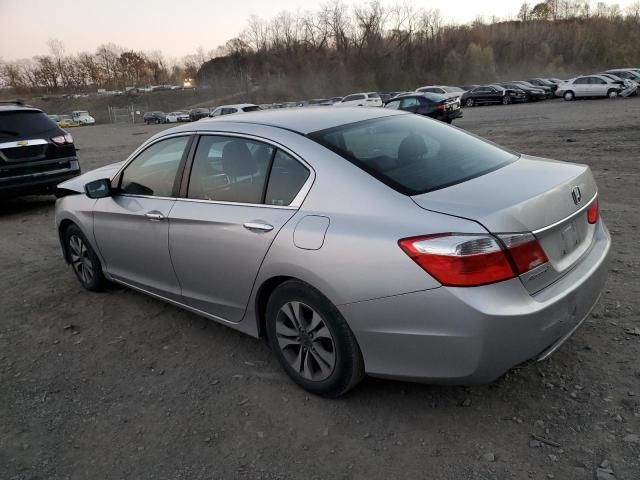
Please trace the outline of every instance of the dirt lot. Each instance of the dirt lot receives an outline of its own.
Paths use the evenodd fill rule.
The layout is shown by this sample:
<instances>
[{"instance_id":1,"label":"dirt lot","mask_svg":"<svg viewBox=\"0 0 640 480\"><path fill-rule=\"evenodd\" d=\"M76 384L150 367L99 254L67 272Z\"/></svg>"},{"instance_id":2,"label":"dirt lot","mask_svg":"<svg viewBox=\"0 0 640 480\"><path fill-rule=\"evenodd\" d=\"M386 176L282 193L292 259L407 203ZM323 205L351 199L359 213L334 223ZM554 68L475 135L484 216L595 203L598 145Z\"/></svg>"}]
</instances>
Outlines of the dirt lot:
<instances>
[{"instance_id":1,"label":"dirt lot","mask_svg":"<svg viewBox=\"0 0 640 480\"><path fill-rule=\"evenodd\" d=\"M265 344L138 293L115 286L102 295L84 292L60 256L53 221L52 198L27 198L0 204L0 264L3 292L0 309L0 479L129 479L272 478L593 479L601 462L607 461L616 476L596 478L640 479L640 300L638 234L640 219L640 98L613 101L551 102L514 106L467 109L458 125L518 151L591 165L601 189L601 211L614 240L610 279L602 299L582 328L547 362L519 367L492 385L469 388L435 386L369 379L347 397L333 401L307 395L286 378ZM73 130L84 171L122 158L161 127L98 126ZM532 434L551 441L547 444L533 440Z\"/></svg>"}]
</instances>

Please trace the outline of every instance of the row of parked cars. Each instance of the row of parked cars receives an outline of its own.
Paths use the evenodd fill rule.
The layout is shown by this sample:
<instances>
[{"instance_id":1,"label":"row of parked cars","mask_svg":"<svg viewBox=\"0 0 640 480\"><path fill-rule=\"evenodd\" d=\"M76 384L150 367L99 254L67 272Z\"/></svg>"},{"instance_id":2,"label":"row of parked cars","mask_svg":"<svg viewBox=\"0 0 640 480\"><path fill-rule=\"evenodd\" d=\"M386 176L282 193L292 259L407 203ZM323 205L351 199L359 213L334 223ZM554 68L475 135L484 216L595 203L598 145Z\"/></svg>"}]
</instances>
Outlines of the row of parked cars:
<instances>
[{"instance_id":1,"label":"row of parked cars","mask_svg":"<svg viewBox=\"0 0 640 480\"><path fill-rule=\"evenodd\" d=\"M95 121L94 117L90 115L88 111L82 110L75 111L72 111L71 114L64 114L60 115L56 114L51 114L47 116L58 125L63 128L86 126L90 126L95 125Z\"/></svg>"},{"instance_id":2,"label":"row of parked cars","mask_svg":"<svg viewBox=\"0 0 640 480\"><path fill-rule=\"evenodd\" d=\"M472 107L480 105L499 104L508 105L514 103L532 102L561 97L568 101L580 98L606 97L613 98L621 96L637 95L640 82L640 68L619 68L592 75L583 75L566 80L555 78L531 78L527 80L502 81L484 85L463 85L459 86L437 85L421 86L414 91L376 92L362 92L350 94L343 97L319 98L298 101L258 105L249 103L218 106L212 109L200 108L166 114L158 111L148 112L144 115L144 123L174 123L186 121L194 121L207 117L215 117L264 109L319 106L330 107L381 107L404 110L438 119L448 123L462 116L462 107Z\"/></svg>"}]
</instances>

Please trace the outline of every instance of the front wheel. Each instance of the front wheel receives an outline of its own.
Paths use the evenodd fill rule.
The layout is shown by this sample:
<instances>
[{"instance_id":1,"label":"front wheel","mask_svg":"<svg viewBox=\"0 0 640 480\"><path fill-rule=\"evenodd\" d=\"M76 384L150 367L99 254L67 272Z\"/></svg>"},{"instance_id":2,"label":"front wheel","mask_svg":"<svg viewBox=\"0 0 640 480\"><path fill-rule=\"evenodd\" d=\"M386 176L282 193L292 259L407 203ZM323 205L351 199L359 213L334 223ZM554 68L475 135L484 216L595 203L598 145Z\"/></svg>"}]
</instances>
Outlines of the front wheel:
<instances>
[{"instance_id":1,"label":"front wheel","mask_svg":"<svg viewBox=\"0 0 640 480\"><path fill-rule=\"evenodd\" d=\"M76 225L71 225L66 230L64 235L67 252L67 257L71 265L76 276L84 288L91 291L101 291L104 287L105 280L100 262L97 256L81 231Z\"/></svg>"},{"instance_id":2,"label":"front wheel","mask_svg":"<svg viewBox=\"0 0 640 480\"><path fill-rule=\"evenodd\" d=\"M317 290L302 282L291 280L279 285L268 300L266 312L266 327L268 340L281 365L292 380L309 392L329 397L338 397L357 385L364 376L364 361L355 337L341 314L333 304Z\"/></svg>"},{"instance_id":3,"label":"front wheel","mask_svg":"<svg viewBox=\"0 0 640 480\"><path fill-rule=\"evenodd\" d=\"M505 105L509 105L511 102L511 97L509 96L504 96L502 100L502 104Z\"/></svg>"},{"instance_id":4,"label":"front wheel","mask_svg":"<svg viewBox=\"0 0 640 480\"><path fill-rule=\"evenodd\" d=\"M468 98L465 103L466 106L469 107L473 107L474 105L474 100L472 98Z\"/></svg>"},{"instance_id":5,"label":"front wheel","mask_svg":"<svg viewBox=\"0 0 640 480\"><path fill-rule=\"evenodd\" d=\"M607 93L607 97L611 99L614 99L618 97L618 93L616 90L612 89L610 89Z\"/></svg>"}]
</instances>

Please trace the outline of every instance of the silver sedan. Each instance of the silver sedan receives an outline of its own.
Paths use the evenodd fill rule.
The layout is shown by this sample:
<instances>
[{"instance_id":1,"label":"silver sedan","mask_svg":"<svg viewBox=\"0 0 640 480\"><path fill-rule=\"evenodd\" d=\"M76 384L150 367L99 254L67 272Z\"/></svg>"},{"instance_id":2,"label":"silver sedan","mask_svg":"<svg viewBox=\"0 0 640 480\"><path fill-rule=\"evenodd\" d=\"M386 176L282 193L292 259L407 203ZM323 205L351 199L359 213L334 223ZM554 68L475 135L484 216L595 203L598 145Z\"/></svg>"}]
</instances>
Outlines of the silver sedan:
<instances>
[{"instance_id":1,"label":"silver sedan","mask_svg":"<svg viewBox=\"0 0 640 480\"><path fill-rule=\"evenodd\" d=\"M145 142L125 161L95 170L60 185L55 217L64 256L85 288L99 291L107 281L118 282L267 341L287 374L307 391L335 397L355 386L366 375L433 382L467 384L492 381L514 366L532 358L545 359L577 329L597 301L606 279L610 237L600 217L596 183L588 166L519 155L450 126L423 117L386 109L313 109L275 110L206 120L165 130Z\"/></svg>"}]
</instances>

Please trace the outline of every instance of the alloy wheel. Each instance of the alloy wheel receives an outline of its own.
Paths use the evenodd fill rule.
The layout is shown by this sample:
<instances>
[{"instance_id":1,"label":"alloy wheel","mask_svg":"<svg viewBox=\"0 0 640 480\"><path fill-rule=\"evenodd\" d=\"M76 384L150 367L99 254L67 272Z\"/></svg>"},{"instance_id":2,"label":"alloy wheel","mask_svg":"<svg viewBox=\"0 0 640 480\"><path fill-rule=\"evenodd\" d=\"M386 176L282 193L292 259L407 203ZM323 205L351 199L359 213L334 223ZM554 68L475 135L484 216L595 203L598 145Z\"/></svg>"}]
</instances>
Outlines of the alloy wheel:
<instances>
[{"instance_id":1,"label":"alloy wheel","mask_svg":"<svg viewBox=\"0 0 640 480\"><path fill-rule=\"evenodd\" d=\"M71 263L77 275L85 284L89 284L93 278L94 274L93 264L89 256L89 251L83 239L77 235L71 235L69 238L70 255Z\"/></svg>"},{"instance_id":2,"label":"alloy wheel","mask_svg":"<svg viewBox=\"0 0 640 480\"><path fill-rule=\"evenodd\" d=\"M300 375L307 380L322 381L329 377L335 368L336 360L336 348L332 334L321 315L311 307L301 302L293 301L284 304L278 312L275 324L276 338L280 349L288 364Z\"/></svg>"}]
</instances>

